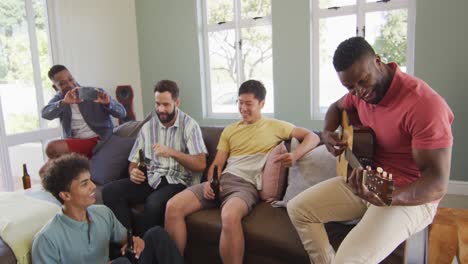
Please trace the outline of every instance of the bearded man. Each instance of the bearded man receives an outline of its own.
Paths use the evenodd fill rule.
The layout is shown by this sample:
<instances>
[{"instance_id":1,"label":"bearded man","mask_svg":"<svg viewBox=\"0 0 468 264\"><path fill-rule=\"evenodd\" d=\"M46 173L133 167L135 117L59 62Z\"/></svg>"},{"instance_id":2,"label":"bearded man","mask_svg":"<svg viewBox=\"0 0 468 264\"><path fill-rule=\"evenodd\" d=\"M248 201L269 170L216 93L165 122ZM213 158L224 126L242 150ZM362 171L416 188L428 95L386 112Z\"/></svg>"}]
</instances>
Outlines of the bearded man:
<instances>
[{"instance_id":1,"label":"bearded man","mask_svg":"<svg viewBox=\"0 0 468 264\"><path fill-rule=\"evenodd\" d=\"M115 215L124 226L131 227L131 214L129 204L144 203L145 212L135 228L138 235L143 235L145 231L156 225L163 225L166 203L171 197L193 184L200 182L201 174L205 170L207 150L204 143L200 127L196 121L178 108L180 104L178 86L174 81L166 80L161 80L154 87L155 105L155 115L141 129L138 137L129 156L129 178L123 179L109 183L103 189L102 194L104 204L111 208ZM146 158L147 176L138 168L137 163L140 148Z\"/></svg>"}]
</instances>

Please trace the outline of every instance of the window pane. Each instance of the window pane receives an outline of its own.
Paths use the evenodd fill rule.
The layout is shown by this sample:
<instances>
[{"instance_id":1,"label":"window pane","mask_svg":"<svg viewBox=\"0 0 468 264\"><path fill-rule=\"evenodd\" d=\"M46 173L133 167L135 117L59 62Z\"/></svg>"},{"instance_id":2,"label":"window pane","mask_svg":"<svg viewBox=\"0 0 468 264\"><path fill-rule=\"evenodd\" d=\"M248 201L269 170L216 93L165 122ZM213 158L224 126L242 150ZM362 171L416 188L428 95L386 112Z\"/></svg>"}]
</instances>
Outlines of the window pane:
<instances>
[{"instance_id":1,"label":"window pane","mask_svg":"<svg viewBox=\"0 0 468 264\"><path fill-rule=\"evenodd\" d=\"M366 13L366 39L375 49L376 53L380 55L384 62L397 62L403 71L406 71L407 29L408 14L407 9L401 9L397 10Z\"/></svg>"},{"instance_id":2,"label":"window pane","mask_svg":"<svg viewBox=\"0 0 468 264\"><path fill-rule=\"evenodd\" d=\"M212 24L216 23L223 22L233 21L234 8L233 4L233 0L207 0L207 20L208 24Z\"/></svg>"},{"instance_id":3,"label":"window pane","mask_svg":"<svg viewBox=\"0 0 468 264\"><path fill-rule=\"evenodd\" d=\"M244 18L249 18L260 17L269 16L271 13L271 1L266 0L262 1L246 0L241 0L241 17Z\"/></svg>"},{"instance_id":4,"label":"window pane","mask_svg":"<svg viewBox=\"0 0 468 264\"><path fill-rule=\"evenodd\" d=\"M10 147L9 148L10 161L14 184L14 189L18 190L23 188L22 183L22 178L23 173L22 168L22 164L26 164L31 180L32 185L40 184L40 179L38 173L39 169L44 163L44 157L43 153L42 143L38 142L32 143L27 143Z\"/></svg>"},{"instance_id":5,"label":"window pane","mask_svg":"<svg viewBox=\"0 0 468 264\"><path fill-rule=\"evenodd\" d=\"M25 11L24 1L8 1L8 5L0 5L0 13L9 15L0 19L0 95L2 100L6 132L8 134L31 131L39 128L39 122L37 108L36 95L33 82L33 71L31 61L31 56Z\"/></svg>"},{"instance_id":6,"label":"window pane","mask_svg":"<svg viewBox=\"0 0 468 264\"><path fill-rule=\"evenodd\" d=\"M356 15L350 15L348 16L344 16L320 19L319 30L320 34L319 53L319 98L320 112L324 113L329 105L344 95L347 91L340 82L332 63L333 55L338 45L346 39L356 35Z\"/></svg>"},{"instance_id":7,"label":"window pane","mask_svg":"<svg viewBox=\"0 0 468 264\"><path fill-rule=\"evenodd\" d=\"M44 104L47 104L51 98L55 95L55 91L52 87L52 82L48 79L47 73L51 66L51 59L49 49L49 40L47 27L46 10L46 4L44 0L33 0L33 5L35 17L35 27L38 46L38 54L39 58L40 70L41 82L43 90ZM47 120L43 120L46 122L48 128L54 128L59 126L59 121L56 119L51 121Z\"/></svg>"},{"instance_id":8,"label":"window pane","mask_svg":"<svg viewBox=\"0 0 468 264\"><path fill-rule=\"evenodd\" d=\"M226 31L210 32L208 33L209 43L209 52L211 87L212 113L233 113L238 112L236 104L237 96L232 96L233 94L237 94L237 69L235 45L235 30L224 30ZM226 98L232 98L229 100Z\"/></svg>"},{"instance_id":9,"label":"window pane","mask_svg":"<svg viewBox=\"0 0 468 264\"><path fill-rule=\"evenodd\" d=\"M319 8L324 9L332 7L340 7L344 6L355 5L356 4L356 0L319 0Z\"/></svg>"},{"instance_id":10,"label":"window pane","mask_svg":"<svg viewBox=\"0 0 468 264\"><path fill-rule=\"evenodd\" d=\"M265 105L262 112L269 113L274 113L274 103L273 99L274 93L272 67L272 40L271 25L266 26L246 28L242 29L242 57L244 73L244 80L255 79L263 82L267 91L267 95Z\"/></svg>"}]
</instances>

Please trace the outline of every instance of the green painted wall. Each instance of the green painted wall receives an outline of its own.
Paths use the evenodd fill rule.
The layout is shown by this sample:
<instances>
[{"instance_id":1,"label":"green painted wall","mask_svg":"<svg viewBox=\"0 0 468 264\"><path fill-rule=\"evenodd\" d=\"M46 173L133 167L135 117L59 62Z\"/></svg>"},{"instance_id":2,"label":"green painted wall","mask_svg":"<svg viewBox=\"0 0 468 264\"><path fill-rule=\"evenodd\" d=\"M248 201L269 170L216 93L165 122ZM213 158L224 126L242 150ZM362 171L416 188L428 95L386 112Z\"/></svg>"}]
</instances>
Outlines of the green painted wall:
<instances>
[{"instance_id":1,"label":"green painted wall","mask_svg":"<svg viewBox=\"0 0 468 264\"><path fill-rule=\"evenodd\" d=\"M434 89L445 98L454 113L455 117L453 126L454 144L452 156L452 167L451 180L468 181L468 162L464 160L468 147L468 139L464 138L468 127L468 113L467 109L468 91L468 56L466 50L468 46L468 17L465 13L468 9L468 0L452 0L448 1L432 0L419 0L417 3L415 57L415 75L423 79Z\"/></svg>"},{"instance_id":2,"label":"green painted wall","mask_svg":"<svg viewBox=\"0 0 468 264\"><path fill-rule=\"evenodd\" d=\"M216 119L204 119L202 109L202 96L197 19L197 1L177 0L135 0L140 59L140 63L144 112L153 110L153 85L160 79L172 79L178 82L181 89L182 110L190 114L202 125L227 125L234 120ZM468 25L468 17L464 14L468 8L468 1L464 0L441 1L437 0L417 0L416 31L415 75L425 80L444 97L452 108L456 117L453 128L455 139L451 179L468 181L468 176L461 171L468 171L467 162L462 162L462 149L468 149L468 141L461 138L462 132L467 130L466 109L462 107L462 99L468 100L467 90L463 85L468 84L467 56L462 47L468 47L468 34L464 34ZM272 0L273 30L273 64L275 91L275 117L311 129L322 129L323 121L312 121L310 117L310 80L311 76L310 57L310 31L309 0L296 0L290 1Z\"/></svg>"}]
</instances>

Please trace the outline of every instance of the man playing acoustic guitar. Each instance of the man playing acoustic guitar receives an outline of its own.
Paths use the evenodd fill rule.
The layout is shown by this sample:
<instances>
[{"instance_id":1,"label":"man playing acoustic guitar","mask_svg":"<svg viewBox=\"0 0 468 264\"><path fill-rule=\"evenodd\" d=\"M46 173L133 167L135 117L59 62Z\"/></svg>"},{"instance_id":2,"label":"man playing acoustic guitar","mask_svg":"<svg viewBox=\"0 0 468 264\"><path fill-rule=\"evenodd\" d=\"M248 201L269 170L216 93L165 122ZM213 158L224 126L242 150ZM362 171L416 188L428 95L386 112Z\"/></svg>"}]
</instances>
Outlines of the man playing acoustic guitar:
<instances>
[{"instance_id":1,"label":"man playing acoustic guitar","mask_svg":"<svg viewBox=\"0 0 468 264\"><path fill-rule=\"evenodd\" d=\"M339 155L348 147L345 141L338 139L334 132L341 123L341 114L343 110L356 113L363 126L369 127L374 131L376 144L375 149L374 164L392 174L395 186L390 205L386 204L377 194L369 190L363 182L363 167L354 169L346 183L344 177L337 177L313 186L296 197L288 203L288 213L299 235L312 263L379 263L402 242L415 233L423 229L432 222L438 203L445 193L447 188L451 166L452 138L451 126L454 116L444 99L421 80L402 72L395 63L385 64L366 41L360 37L353 37L341 43L334 54L333 63L341 82L350 92L331 105L326 113L323 135L323 140L329 151L335 155ZM361 220L346 237L335 254L334 250L330 244L323 224L332 221L346 221L361 218Z\"/></svg>"}]
</instances>

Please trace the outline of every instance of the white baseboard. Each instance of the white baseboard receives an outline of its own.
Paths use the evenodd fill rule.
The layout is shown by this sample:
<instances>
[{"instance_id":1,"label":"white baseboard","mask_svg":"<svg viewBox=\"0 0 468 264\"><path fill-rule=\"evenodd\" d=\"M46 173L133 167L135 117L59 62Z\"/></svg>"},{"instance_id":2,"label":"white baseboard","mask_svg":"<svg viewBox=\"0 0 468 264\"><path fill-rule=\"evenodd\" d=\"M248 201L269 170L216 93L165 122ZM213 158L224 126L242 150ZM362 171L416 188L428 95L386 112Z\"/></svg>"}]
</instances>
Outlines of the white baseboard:
<instances>
[{"instance_id":1,"label":"white baseboard","mask_svg":"<svg viewBox=\"0 0 468 264\"><path fill-rule=\"evenodd\" d=\"M466 181L449 181L447 194L458 195L468 195L468 182Z\"/></svg>"}]
</instances>

